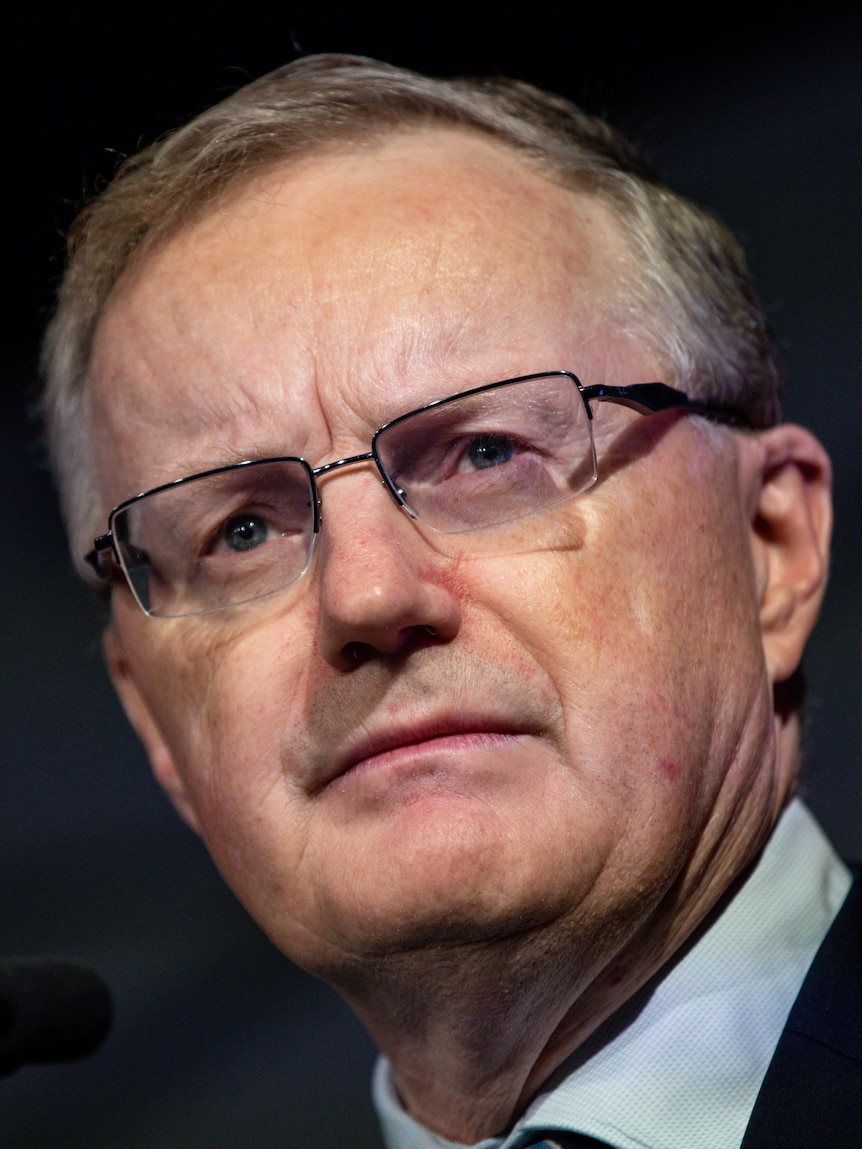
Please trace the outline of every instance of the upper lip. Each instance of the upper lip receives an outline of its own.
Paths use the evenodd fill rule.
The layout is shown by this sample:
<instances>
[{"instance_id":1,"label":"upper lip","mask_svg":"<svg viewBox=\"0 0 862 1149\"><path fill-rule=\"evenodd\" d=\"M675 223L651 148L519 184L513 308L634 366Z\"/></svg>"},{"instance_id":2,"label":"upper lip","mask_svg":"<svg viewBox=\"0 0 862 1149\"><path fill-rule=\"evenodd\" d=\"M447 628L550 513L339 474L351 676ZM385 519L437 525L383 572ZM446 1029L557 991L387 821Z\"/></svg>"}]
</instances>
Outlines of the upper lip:
<instances>
[{"instance_id":1,"label":"upper lip","mask_svg":"<svg viewBox=\"0 0 862 1149\"><path fill-rule=\"evenodd\" d=\"M511 718L483 713L466 713L460 712L419 717L412 721L383 724L377 729L366 729L356 736L347 740L330 759L324 776L319 783L320 789L346 773L359 762L397 748L414 745L437 738L467 733L486 734L524 734L533 732Z\"/></svg>"}]
</instances>

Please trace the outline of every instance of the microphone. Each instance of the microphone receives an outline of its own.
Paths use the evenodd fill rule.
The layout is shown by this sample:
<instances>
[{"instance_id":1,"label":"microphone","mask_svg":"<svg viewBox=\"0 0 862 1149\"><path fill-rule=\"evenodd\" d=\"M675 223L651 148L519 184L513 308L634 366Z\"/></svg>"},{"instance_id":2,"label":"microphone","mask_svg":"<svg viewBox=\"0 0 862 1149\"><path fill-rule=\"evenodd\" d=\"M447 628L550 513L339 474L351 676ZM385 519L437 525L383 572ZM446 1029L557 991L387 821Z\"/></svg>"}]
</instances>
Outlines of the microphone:
<instances>
[{"instance_id":1,"label":"microphone","mask_svg":"<svg viewBox=\"0 0 862 1149\"><path fill-rule=\"evenodd\" d=\"M111 994L103 979L88 967L61 958L40 956L0 961L0 1076L6 1076L25 1064L61 1062L86 1056L98 1047L109 1031L113 1010Z\"/></svg>"}]
</instances>

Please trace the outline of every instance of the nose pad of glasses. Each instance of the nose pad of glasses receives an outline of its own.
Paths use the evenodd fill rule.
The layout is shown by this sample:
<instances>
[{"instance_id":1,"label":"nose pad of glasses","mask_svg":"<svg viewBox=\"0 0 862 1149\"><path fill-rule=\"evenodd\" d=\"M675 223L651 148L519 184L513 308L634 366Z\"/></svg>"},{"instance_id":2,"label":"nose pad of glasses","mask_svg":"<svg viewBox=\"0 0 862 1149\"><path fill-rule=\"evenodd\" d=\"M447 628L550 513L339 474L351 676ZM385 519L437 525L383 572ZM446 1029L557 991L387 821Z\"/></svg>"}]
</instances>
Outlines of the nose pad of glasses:
<instances>
[{"instance_id":1,"label":"nose pad of glasses","mask_svg":"<svg viewBox=\"0 0 862 1149\"><path fill-rule=\"evenodd\" d=\"M396 493L397 501L399 505L411 519L416 520L418 517L415 511L410 505L407 499L406 493L401 488L397 488Z\"/></svg>"},{"instance_id":2,"label":"nose pad of glasses","mask_svg":"<svg viewBox=\"0 0 862 1149\"><path fill-rule=\"evenodd\" d=\"M410 505L408 501L406 492L393 480L384 474L381 476L381 483L402 510L412 519L416 520L418 517L415 511Z\"/></svg>"}]
</instances>

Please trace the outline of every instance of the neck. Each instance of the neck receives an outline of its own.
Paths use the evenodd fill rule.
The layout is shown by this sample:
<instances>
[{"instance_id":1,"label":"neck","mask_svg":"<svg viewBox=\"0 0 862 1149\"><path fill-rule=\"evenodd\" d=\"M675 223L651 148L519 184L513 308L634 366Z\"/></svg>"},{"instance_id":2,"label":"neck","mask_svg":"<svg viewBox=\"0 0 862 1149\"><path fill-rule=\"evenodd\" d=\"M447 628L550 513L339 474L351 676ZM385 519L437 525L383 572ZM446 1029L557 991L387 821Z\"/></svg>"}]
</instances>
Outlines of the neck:
<instances>
[{"instance_id":1,"label":"neck","mask_svg":"<svg viewBox=\"0 0 862 1149\"><path fill-rule=\"evenodd\" d=\"M539 933L500 942L470 945L381 959L371 980L364 971L361 991L343 992L391 1064L398 1089L407 1110L420 1122L450 1139L468 1143L503 1132L515 1120L554 1066L553 1036L588 988L596 958L575 941L568 946L567 960L562 963L546 937Z\"/></svg>"},{"instance_id":2,"label":"neck","mask_svg":"<svg viewBox=\"0 0 862 1149\"><path fill-rule=\"evenodd\" d=\"M667 961L693 927L679 919L672 930L662 914L652 914L647 922L632 920L604 922L601 931L584 930L582 922L568 922L486 943L418 950L378 959L371 977L366 964L356 984L338 986L390 1062L401 1099L409 1113L422 1124L449 1139L469 1144L508 1131L541 1089L551 1074ZM666 901L676 905L680 892L676 885L667 892Z\"/></svg>"}]
</instances>

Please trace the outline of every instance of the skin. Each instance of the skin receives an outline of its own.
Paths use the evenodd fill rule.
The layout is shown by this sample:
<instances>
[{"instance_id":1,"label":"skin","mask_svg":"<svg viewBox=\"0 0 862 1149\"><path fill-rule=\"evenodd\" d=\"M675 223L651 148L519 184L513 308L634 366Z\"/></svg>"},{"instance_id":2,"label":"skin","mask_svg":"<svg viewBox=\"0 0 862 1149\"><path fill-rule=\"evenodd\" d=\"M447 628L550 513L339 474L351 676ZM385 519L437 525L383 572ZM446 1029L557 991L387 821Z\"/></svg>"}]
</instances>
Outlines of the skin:
<instances>
[{"instance_id":1,"label":"skin","mask_svg":"<svg viewBox=\"0 0 862 1149\"><path fill-rule=\"evenodd\" d=\"M435 536L409 520L364 464L322 481L324 527L311 571L294 588L257 603L199 618L148 620L118 582L104 648L112 677L160 780L248 909L282 950L341 990L390 1059L405 1104L421 1120L451 1139L476 1140L508 1127L552 1070L681 946L756 856L792 790L797 764L797 721L776 709L773 689L796 668L823 591L830 524L828 461L816 440L795 426L741 434L673 414L645 419L623 408L596 407L600 481L589 493L488 538ZM653 353L615 323L613 306L629 259L615 221L598 203L555 186L496 143L457 131L423 130L336 155L318 154L242 188L123 277L100 321L86 395L103 513L135 491L234 459L295 452L315 465L366 450L377 426L426 400L520 373L569 367L587 384L672 381Z\"/></svg>"}]
</instances>

